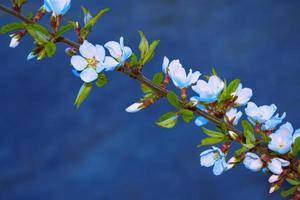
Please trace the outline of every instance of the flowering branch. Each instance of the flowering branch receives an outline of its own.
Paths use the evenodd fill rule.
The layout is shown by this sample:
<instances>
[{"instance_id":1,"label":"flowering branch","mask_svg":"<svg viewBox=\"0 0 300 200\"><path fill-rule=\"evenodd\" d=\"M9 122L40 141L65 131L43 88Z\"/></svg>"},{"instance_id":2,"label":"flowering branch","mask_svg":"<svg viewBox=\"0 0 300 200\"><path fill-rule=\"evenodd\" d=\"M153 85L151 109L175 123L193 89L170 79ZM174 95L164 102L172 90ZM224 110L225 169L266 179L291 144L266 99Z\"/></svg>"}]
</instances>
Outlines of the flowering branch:
<instances>
[{"instance_id":1,"label":"flowering branch","mask_svg":"<svg viewBox=\"0 0 300 200\"><path fill-rule=\"evenodd\" d=\"M63 0L59 1L45 0L43 5L33 17L26 17L20 11L27 0L13 0L12 9L0 4L0 11L16 17L22 21L5 25L0 29L0 33L6 33L11 31L20 30L17 34L13 34L10 46L15 48L27 32L35 41L35 47L28 56L28 60L35 58L42 59L46 56L51 57L56 53L56 43L63 43L68 45L66 52L71 58L71 63L74 68L73 73L84 82L75 101L75 105L79 107L88 96L94 84L99 87L103 87L107 82L106 72L115 70L141 82L141 88L145 95L137 102L127 108L126 112L137 112L150 106L163 97L167 98L176 110L165 114L155 123L160 126L166 128L174 128L180 116L187 123L194 119L196 126L204 126L210 121L216 125L216 130L210 130L203 127L203 131L208 137L202 140L198 147L221 144L220 148L214 146L200 154L200 162L202 166L213 167L213 174L219 175L241 163L247 168L256 172L260 171L271 174L269 180L270 186L270 193L279 190L285 181L291 185L290 189L280 193L285 197L291 195L293 200L300 200L300 168L298 156L300 149L300 129L294 130L292 125L288 122L276 128L282 122L286 115L275 114L277 107L273 104L269 106L258 106L254 103L249 101L252 96L252 89L244 88L238 79L232 81L228 84L220 79L214 68L211 74L206 76L207 81L199 79L201 73L197 71L186 73L179 60L171 61L165 56L162 66L162 72L155 74L152 80L145 77L142 72L143 67L153 58L159 40L153 41L150 45L143 32L139 32L141 39L139 47L140 53L139 60L130 47L124 46L124 38L120 37L120 42L110 41L103 45L93 45L86 40L96 22L109 10L103 9L93 17L87 8L83 8L84 18L84 27L78 21L71 21L65 25L61 25L62 19L71 6L71 0ZM37 23L47 12L53 12L50 21L51 30ZM77 42L64 38L63 34L73 29L77 37ZM238 108L247 104L245 111L247 118L241 121L242 131L236 129L243 114ZM231 146L234 141L240 144L241 148L235 151L231 159L225 160L232 150ZM172 82L180 91L180 96L166 88ZM188 98L188 89L191 89L198 95ZM105 56L105 48L109 51L110 56ZM81 55L76 55L79 50Z\"/></svg>"}]
</instances>

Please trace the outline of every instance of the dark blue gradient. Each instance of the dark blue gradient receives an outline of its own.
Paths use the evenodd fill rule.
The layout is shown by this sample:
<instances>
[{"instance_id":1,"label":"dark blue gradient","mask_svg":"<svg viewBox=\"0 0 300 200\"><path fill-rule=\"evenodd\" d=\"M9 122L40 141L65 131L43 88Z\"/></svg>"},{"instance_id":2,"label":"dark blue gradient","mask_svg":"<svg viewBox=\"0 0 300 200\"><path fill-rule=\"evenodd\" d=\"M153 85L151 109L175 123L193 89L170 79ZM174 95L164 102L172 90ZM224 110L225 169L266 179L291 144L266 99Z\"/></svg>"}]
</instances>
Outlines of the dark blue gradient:
<instances>
[{"instance_id":1,"label":"dark blue gradient","mask_svg":"<svg viewBox=\"0 0 300 200\"><path fill-rule=\"evenodd\" d=\"M64 45L60 45L58 53L54 58L41 61L25 61L33 41L27 36L17 49L8 48L9 40L8 35L0 35L1 76L0 113L0 199L11 200L114 200L118 199L127 200L218 200L222 199L239 200L251 200L280 199L279 194L268 196L267 175L252 173L241 166L218 177L212 175L212 169L202 168L199 164L199 152L206 149L196 150L196 146L203 136L202 131L192 123L188 125L181 121L173 130L159 129L154 122L162 113L173 110L164 99L147 110L135 114L128 114L123 110L130 104L136 101L141 95L137 82L116 72L107 73L110 81L106 87L101 89L95 88L79 111L72 105L82 81L72 75L69 58L64 55ZM279 112L287 111L287 120L293 123L295 128L300 128L300 96L299 92L300 78L300 0L262 0L243 1L209 0L88 0L74 0L71 11L67 13L67 19L81 19L80 4L90 8L93 13L104 7L110 7L111 11L96 27L90 37L90 42L102 44L110 40L118 40L121 35L125 37L125 43L133 48L136 53L139 37L136 30L143 30L150 39L162 39L154 59L145 69L145 73L149 76L160 70L162 60L165 55L171 59L180 58L186 68L190 67L207 74L214 65L222 77L228 79L240 78L246 86L253 88L254 92L253 100L259 105L275 103L279 108ZM14 21L13 17L0 13L0 25ZM27 11L38 8L42 1L30 1L26 7Z\"/></svg>"}]
</instances>

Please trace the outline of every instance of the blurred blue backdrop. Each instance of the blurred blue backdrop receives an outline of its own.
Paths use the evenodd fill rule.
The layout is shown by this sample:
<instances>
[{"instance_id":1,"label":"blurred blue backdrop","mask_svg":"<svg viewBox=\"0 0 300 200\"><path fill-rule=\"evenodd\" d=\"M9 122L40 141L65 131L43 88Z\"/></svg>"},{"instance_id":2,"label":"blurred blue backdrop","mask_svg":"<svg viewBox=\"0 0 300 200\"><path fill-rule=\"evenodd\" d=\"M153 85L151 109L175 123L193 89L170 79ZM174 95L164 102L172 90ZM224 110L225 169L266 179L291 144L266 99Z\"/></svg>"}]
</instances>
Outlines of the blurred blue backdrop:
<instances>
[{"instance_id":1,"label":"blurred blue backdrop","mask_svg":"<svg viewBox=\"0 0 300 200\"><path fill-rule=\"evenodd\" d=\"M95 89L79 111L72 104L82 81L72 75L69 60L63 53L65 46L61 45L58 53L54 58L41 61L25 61L32 42L27 36L17 49L8 48L9 40L8 35L0 35L1 76L0 115L0 199L11 200L21 199L25 200L67 200L113 200L117 199L136 200L145 199L180 200L184 199L195 200L217 200L221 199L244 200L280 199L279 194L268 196L267 176L250 172L241 166L218 177L212 176L212 169L199 167L199 151L195 147L203 136L199 128L180 122L175 129L169 130L159 128L153 123L161 114L172 109L164 99L143 112L132 114L124 113L124 108L139 98L141 93L136 82L118 73L108 73L110 83L103 89ZM299 85L300 61L300 0L262 0L243 1L209 0L126 0L79 0L73 2L72 9L65 18L81 20L80 5L85 5L94 13L103 7L111 7L111 12L103 18L91 35L90 41L102 44L109 40L118 40L122 34L125 38L125 43L136 50L139 38L136 30L143 30L149 38L162 40L154 60L146 67L145 72L149 76L160 69L163 56L180 59L185 66L199 70L204 74L210 72L211 66L216 66L220 75L230 80L239 77L245 85L254 89L255 93L253 99L258 105L275 103L279 107L279 111L288 113L287 120L291 121L296 128L300 127L299 111L300 107ZM26 11L38 8L43 1L29 1ZM0 13L0 24L15 21L12 17Z\"/></svg>"}]
</instances>

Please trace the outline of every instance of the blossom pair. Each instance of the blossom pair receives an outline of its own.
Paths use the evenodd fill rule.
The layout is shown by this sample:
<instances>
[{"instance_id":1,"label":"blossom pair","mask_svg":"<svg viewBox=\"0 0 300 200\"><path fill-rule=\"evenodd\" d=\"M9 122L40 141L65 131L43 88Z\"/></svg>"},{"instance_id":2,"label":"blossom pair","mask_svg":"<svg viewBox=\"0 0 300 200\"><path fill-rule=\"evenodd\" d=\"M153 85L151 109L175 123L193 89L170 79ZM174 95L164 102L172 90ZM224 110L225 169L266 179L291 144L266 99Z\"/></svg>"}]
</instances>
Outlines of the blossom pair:
<instances>
[{"instance_id":1,"label":"blossom pair","mask_svg":"<svg viewBox=\"0 0 300 200\"><path fill-rule=\"evenodd\" d=\"M100 45L94 45L85 40L79 49L81 56L79 55L72 56L71 63L75 69L75 74L78 74L83 81L87 83L94 81L98 78L98 74L105 70L106 71L112 71L117 67L123 65L126 60L131 56L132 50L128 47L124 46L124 40L122 36L119 42L111 41L107 42L104 46ZM106 56L104 47L110 52L110 56Z\"/></svg>"},{"instance_id":2,"label":"blossom pair","mask_svg":"<svg viewBox=\"0 0 300 200\"><path fill-rule=\"evenodd\" d=\"M250 152L246 153L246 154L243 162L246 168L252 171L257 172L259 171L263 168L264 164L262 160L259 156L254 153ZM266 165L269 170L274 174L279 175L283 172L283 167L286 167L290 165L290 162L280 158L272 158Z\"/></svg>"},{"instance_id":3,"label":"blossom pair","mask_svg":"<svg viewBox=\"0 0 300 200\"><path fill-rule=\"evenodd\" d=\"M284 118L286 117L286 113L283 113L281 117L280 118L279 114L274 115L277 109L276 105L273 104L269 106L268 105L258 106L254 103L253 102L249 102L246 109L245 110L246 113L250 122L255 125L260 123L262 131L263 130L271 130L275 129L276 126L281 123Z\"/></svg>"}]
</instances>

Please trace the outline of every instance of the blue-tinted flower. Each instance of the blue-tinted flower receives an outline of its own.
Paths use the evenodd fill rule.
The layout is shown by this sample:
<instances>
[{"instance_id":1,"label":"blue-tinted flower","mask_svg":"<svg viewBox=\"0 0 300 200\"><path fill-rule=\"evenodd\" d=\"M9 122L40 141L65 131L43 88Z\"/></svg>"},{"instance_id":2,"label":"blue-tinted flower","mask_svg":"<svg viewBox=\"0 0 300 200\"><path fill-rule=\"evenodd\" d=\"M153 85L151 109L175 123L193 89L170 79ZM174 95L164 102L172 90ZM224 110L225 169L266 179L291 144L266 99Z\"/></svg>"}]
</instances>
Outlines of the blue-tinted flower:
<instances>
[{"instance_id":1,"label":"blue-tinted flower","mask_svg":"<svg viewBox=\"0 0 300 200\"><path fill-rule=\"evenodd\" d=\"M268 166L267 166L270 171L274 174L279 175L283 172L283 167L286 167L290 165L290 162L280 158L273 158L268 164Z\"/></svg>"},{"instance_id":2,"label":"blue-tinted flower","mask_svg":"<svg viewBox=\"0 0 300 200\"><path fill-rule=\"evenodd\" d=\"M186 74L186 72L184 68L182 66L179 60L174 60L170 63L168 58L166 57L164 57L163 65L162 66L162 70L166 73L168 73L174 85L179 88L186 88L193 84L197 82L198 79L201 74L199 71L197 71L193 73L192 70L193 69L190 69L188 74Z\"/></svg>"},{"instance_id":3,"label":"blue-tinted flower","mask_svg":"<svg viewBox=\"0 0 300 200\"><path fill-rule=\"evenodd\" d=\"M229 122L232 122L233 125L237 125L242 115L242 112L241 111L237 111L237 109L236 108L232 108L226 112L226 116L225 119L228 119Z\"/></svg>"},{"instance_id":4,"label":"blue-tinted flower","mask_svg":"<svg viewBox=\"0 0 300 200\"><path fill-rule=\"evenodd\" d=\"M213 172L216 176L221 174L226 170L227 166L227 164L225 160L225 156L223 152L218 148L216 147L212 147L212 149L207 150L201 153L200 156L200 162L201 166L209 167L213 166Z\"/></svg>"},{"instance_id":5,"label":"blue-tinted flower","mask_svg":"<svg viewBox=\"0 0 300 200\"><path fill-rule=\"evenodd\" d=\"M242 88L242 84L239 84L239 85L235 92L231 94L233 95L231 96L235 96L238 98L235 101L235 103L239 105L243 105L247 104L250 99L251 98L253 94L252 89L248 88Z\"/></svg>"},{"instance_id":6,"label":"blue-tinted flower","mask_svg":"<svg viewBox=\"0 0 300 200\"><path fill-rule=\"evenodd\" d=\"M271 150L278 153L283 154L284 154L290 151L292 147L292 145L296 138L300 136L300 129L298 129L296 130L294 136L293 134L294 130L292 126L289 122L288 122L283 125L274 133L270 134L271 141L269 142L268 147Z\"/></svg>"},{"instance_id":7,"label":"blue-tinted flower","mask_svg":"<svg viewBox=\"0 0 300 200\"><path fill-rule=\"evenodd\" d=\"M105 69L108 71L111 71L115 69L115 68L123 65L128 58L132 55L132 51L130 47L124 46L124 39L122 36L120 39L120 43L119 43L115 41L110 41L105 44L104 47L108 49L112 57L110 57L107 59L107 63L108 63L110 67Z\"/></svg>"},{"instance_id":8,"label":"blue-tinted flower","mask_svg":"<svg viewBox=\"0 0 300 200\"><path fill-rule=\"evenodd\" d=\"M71 57L71 63L78 73L79 71L80 73L80 77L84 82L88 83L93 81L97 79L98 77L98 73L102 72L106 67L110 67L109 63L107 63L107 58L109 57L105 57L105 51L103 47L104 46L98 45L95 46L88 42L89 41L84 41L82 45L80 46L79 50L81 54L81 57L80 55L76 55Z\"/></svg>"},{"instance_id":9,"label":"blue-tinted flower","mask_svg":"<svg viewBox=\"0 0 300 200\"><path fill-rule=\"evenodd\" d=\"M201 116L198 116L195 120L195 124L200 127L201 126L206 125L209 121L205 118ZM199 103L198 101L198 97L191 97L190 100L199 110L206 111L205 106L198 104Z\"/></svg>"},{"instance_id":10,"label":"blue-tinted flower","mask_svg":"<svg viewBox=\"0 0 300 200\"><path fill-rule=\"evenodd\" d=\"M262 125L262 130L272 130L279 124L280 124L285 117L287 113L283 113L283 114L280 118L278 113L274 116L273 116L277 109L276 105L273 104L269 106L268 105L264 105L259 107L254 103L253 102L249 102L245 111L251 123L254 124L258 123Z\"/></svg>"},{"instance_id":11,"label":"blue-tinted flower","mask_svg":"<svg viewBox=\"0 0 300 200\"><path fill-rule=\"evenodd\" d=\"M243 161L243 163L247 169L248 169L254 172L257 172L261 170L263 166L263 163L259 156L253 153L249 152L248 153L247 152Z\"/></svg>"},{"instance_id":12,"label":"blue-tinted flower","mask_svg":"<svg viewBox=\"0 0 300 200\"><path fill-rule=\"evenodd\" d=\"M70 8L71 4L71 0L44 0L44 6L47 12L52 12L56 15L64 15Z\"/></svg>"},{"instance_id":13,"label":"blue-tinted flower","mask_svg":"<svg viewBox=\"0 0 300 200\"><path fill-rule=\"evenodd\" d=\"M208 82L206 82L203 80L198 80L196 85L192 86L193 91L197 93L199 95L198 100L199 101L208 102L212 102L216 101L219 95L223 89L224 87L224 83L221 79L214 75L209 78Z\"/></svg>"}]
</instances>

